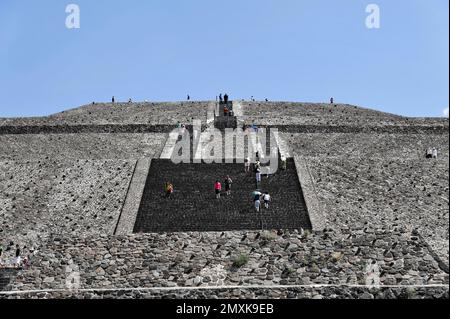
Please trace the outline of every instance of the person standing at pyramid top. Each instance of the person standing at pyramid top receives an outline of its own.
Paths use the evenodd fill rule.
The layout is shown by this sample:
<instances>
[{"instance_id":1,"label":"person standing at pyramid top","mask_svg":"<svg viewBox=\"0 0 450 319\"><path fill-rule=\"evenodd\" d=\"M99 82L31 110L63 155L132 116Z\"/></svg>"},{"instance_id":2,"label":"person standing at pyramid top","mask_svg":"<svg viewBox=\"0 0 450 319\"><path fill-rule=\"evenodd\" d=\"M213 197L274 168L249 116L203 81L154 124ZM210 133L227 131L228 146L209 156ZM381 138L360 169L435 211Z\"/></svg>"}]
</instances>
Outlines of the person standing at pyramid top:
<instances>
[{"instance_id":1,"label":"person standing at pyramid top","mask_svg":"<svg viewBox=\"0 0 450 319\"><path fill-rule=\"evenodd\" d=\"M228 94L225 94L224 97L224 103L228 103L229 98Z\"/></svg>"},{"instance_id":2,"label":"person standing at pyramid top","mask_svg":"<svg viewBox=\"0 0 450 319\"><path fill-rule=\"evenodd\" d=\"M115 98L116 97L112 96L112 104L116 103L115 102Z\"/></svg>"}]
</instances>

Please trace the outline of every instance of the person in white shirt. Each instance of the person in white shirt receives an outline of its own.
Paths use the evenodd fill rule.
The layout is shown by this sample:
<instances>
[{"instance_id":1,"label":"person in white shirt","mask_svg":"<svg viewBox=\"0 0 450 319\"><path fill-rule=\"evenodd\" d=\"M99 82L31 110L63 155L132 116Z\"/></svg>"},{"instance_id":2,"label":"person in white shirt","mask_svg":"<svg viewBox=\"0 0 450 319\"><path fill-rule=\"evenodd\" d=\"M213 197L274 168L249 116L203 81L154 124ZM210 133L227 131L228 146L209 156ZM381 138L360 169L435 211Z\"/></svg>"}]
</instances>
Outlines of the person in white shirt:
<instances>
[{"instance_id":1,"label":"person in white shirt","mask_svg":"<svg viewBox=\"0 0 450 319\"><path fill-rule=\"evenodd\" d=\"M245 160L245 171L246 173L250 172L250 163L251 165L250 160L250 159L248 156Z\"/></svg>"},{"instance_id":2,"label":"person in white shirt","mask_svg":"<svg viewBox=\"0 0 450 319\"><path fill-rule=\"evenodd\" d=\"M261 168L261 162L258 160L257 159L254 165L255 169L255 171L262 169Z\"/></svg>"},{"instance_id":3,"label":"person in white shirt","mask_svg":"<svg viewBox=\"0 0 450 319\"><path fill-rule=\"evenodd\" d=\"M269 209L269 204L271 201L271 197L269 193L267 192L266 191L263 197L264 203L266 209Z\"/></svg>"},{"instance_id":4,"label":"person in white shirt","mask_svg":"<svg viewBox=\"0 0 450 319\"><path fill-rule=\"evenodd\" d=\"M438 157L438 150L435 148L433 148L432 151L432 158L437 159Z\"/></svg>"}]
</instances>

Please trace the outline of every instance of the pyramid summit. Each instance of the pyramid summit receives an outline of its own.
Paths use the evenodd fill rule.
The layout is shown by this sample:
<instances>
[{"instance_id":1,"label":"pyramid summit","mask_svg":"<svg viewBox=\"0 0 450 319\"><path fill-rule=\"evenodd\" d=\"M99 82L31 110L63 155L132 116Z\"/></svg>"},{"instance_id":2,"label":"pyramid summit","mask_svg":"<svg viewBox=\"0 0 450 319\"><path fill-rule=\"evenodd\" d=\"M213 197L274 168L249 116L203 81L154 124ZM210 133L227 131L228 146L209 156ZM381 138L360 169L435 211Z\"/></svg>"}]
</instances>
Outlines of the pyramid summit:
<instances>
[{"instance_id":1,"label":"pyramid summit","mask_svg":"<svg viewBox=\"0 0 450 319\"><path fill-rule=\"evenodd\" d=\"M444 118L410 118L345 104L242 101L182 101L176 102L95 103L44 117L0 119L0 244L2 248L0 272L0 297L48 297L55 298L82 297L145 298L170 296L178 298L228 297L249 298L259 297L272 298L397 298L409 297L448 298L449 231L449 121ZM254 209L254 191L271 194L270 204ZM189 162L175 163L173 159L186 151ZM232 179L230 194L226 195L224 179L228 176ZM219 199L214 192L215 181L223 185ZM254 178L258 159L261 164L261 180ZM22 260L16 265L16 247L20 247ZM173 184L173 193L167 195L165 183ZM205 160L213 155L215 160L210 164ZM427 152L434 149L436 153L429 158ZM245 162L248 157L250 161L248 171ZM236 135L227 138L227 131Z\"/></svg>"}]
</instances>

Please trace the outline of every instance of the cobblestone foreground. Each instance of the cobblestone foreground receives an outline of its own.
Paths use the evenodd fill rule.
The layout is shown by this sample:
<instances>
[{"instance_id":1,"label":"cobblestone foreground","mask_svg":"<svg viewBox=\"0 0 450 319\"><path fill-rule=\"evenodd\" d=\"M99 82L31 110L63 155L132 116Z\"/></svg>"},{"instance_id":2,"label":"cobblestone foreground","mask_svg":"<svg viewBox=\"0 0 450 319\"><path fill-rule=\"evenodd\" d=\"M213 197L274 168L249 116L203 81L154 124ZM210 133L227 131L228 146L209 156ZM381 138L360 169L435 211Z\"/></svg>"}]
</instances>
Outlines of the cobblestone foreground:
<instances>
[{"instance_id":1,"label":"cobblestone foreground","mask_svg":"<svg viewBox=\"0 0 450 319\"><path fill-rule=\"evenodd\" d=\"M74 273L79 275L78 289L98 289L199 287L236 286L244 288L258 286L275 289L274 294L281 293L289 288L277 292L276 286L303 285L347 285L351 286L373 284L370 280L373 271L380 277L380 286L406 286L402 287L390 287L395 291L405 291L409 286L414 292L413 285L428 285L431 292L441 291L448 283L448 274L441 270L425 244L416 234L398 227L393 229L372 230L369 234L363 230L345 234L331 230L312 234L301 234L296 231L199 233L151 234L120 237L99 236L93 237L52 237L35 257L36 268L22 271L10 286L11 290L38 290L67 289L67 281ZM338 297L350 297L351 288L336 292ZM238 256L246 256L246 262L237 265L236 261ZM234 298L237 289L228 289Z\"/></svg>"},{"instance_id":2,"label":"cobblestone foreground","mask_svg":"<svg viewBox=\"0 0 450 319\"><path fill-rule=\"evenodd\" d=\"M211 102L174 103L96 104L43 118L19 119L0 119L0 242L4 247L13 244L3 255L4 260L13 257L15 244L28 247L24 253L31 255L31 267L9 275L0 270L0 286L11 294L0 293L0 298L56 298L60 297L103 298L217 297L228 298L448 298L448 229L449 195L448 180L449 154L448 119L411 119L346 105L333 106L322 104L242 102L235 107L238 123L265 125L279 128L290 155L306 165L300 179L307 179L307 204L314 197L323 228L307 232L283 229L285 224L271 224L275 231L185 232L112 236L124 205L137 162L141 158L158 158L168 138L167 132L179 122L188 123L191 118L201 118L203 126L209 121L215 105ZM437 160L425 160L424 153L428 147L438 147L440 154ZM291 198L274 188L273 193L284 199L283 206L290 207ZM148 205L161 204L151 193ZM79 290L70 290L79 282ZM380 288L373 288L379 279ZM37 129L41 134L30 134ZM144 125L136 131L135 125Z\"/></svg>"},{"instance_id":3,"label":"cobblestone foreground","mask_svg":"<svg viewBox=\"0 0 450 319\"><path fill-rule=\"evenodd\" d=\"M14 293L2 296L5 299L119 299L233 299L312 299L316 300L325 299L362 299L366 300L377 299L449 299L448 288L444 287L431 287L427 288L415 287L386 287L374 288L362 287L334 286L321 288L319 287L287 287L259 288L255 287L249 288L228 288L206 289L193 290L189 289L177 289L169 290L165 289L137 290L79 291L40 292L32 293Z\"/></svg>"}]
</instances>

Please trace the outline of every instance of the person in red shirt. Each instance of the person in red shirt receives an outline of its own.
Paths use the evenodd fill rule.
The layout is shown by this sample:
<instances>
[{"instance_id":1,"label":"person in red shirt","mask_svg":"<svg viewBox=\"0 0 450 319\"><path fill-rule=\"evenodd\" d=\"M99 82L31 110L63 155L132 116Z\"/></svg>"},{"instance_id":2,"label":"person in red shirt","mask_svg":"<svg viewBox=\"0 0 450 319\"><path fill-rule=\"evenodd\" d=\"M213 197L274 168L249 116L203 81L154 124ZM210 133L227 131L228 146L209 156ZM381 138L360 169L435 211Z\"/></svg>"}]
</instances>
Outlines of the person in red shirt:
<instances>
[{"instance_id":1,"label":"person in red shirt","mask_svg":"<svg viewBox=\"0 0 450 319\"><path fill-rule=\"evenodd\" d=\"M220 199L220 195L222 190L222 186L220 182L217 180L215 183L214 187L216 196L216 199Z\"/></svg>"},{"instance_id":2,"label":"person in red shirt","mask_svg":"<svg viewBox=\"0 0 450 319\"><path fill-rule=\"evenodd\" d=\"M169 182L168 182L166 183L165 184L164 188L166 195L167 196L165 197L170 198L173 193L174 189L173 185Z\"/></svg>"}]
</instances>

